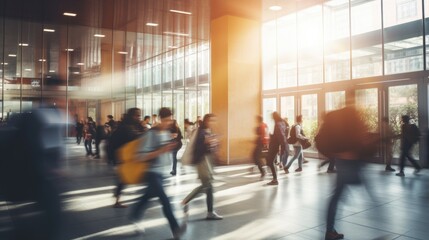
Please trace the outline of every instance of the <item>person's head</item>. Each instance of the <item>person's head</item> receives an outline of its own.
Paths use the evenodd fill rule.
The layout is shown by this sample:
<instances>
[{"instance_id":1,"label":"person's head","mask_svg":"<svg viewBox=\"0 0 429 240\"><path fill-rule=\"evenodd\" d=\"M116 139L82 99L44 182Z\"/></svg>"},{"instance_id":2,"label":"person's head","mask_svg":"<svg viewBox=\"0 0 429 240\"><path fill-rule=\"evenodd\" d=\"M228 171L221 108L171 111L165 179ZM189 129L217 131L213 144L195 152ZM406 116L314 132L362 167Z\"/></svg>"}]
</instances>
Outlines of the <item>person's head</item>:
<instances>
[{"instance_id":1,"label":"person's head","mask_svg":"<svg viewBox=\"0 0 429 240\"><path fill-rule=\"evenodd\" d=\"M403 123L406 124L408 124L410 120L410 117L407 115L403 115L401 118Z\"/></svg>"},{"instance_id":2,"label":"person's head","mask_svg":"<svg viewBox=\"0 0 429 240\"><path fill-rule=\"evenodd\" d=\"M275 111L272 113L272 117L275 122L283 121L282 120L282 119L279 113Z\"/></svg>"},{"instance_id":3,"label":"person's head","mask_svg":"<svg viewBox=\"0 0 429 240\"><path fill-rule=\"evenodd\" d=\"M92 117L87 117L87 121L89 122L93 122L93 121Z\"/></svg>"},{"instance_id":4,"label":"person's head","mask_svg":"<svg viewBox=\"0 0 429 240\"><path fill-rule=\"evenodd\" d=\"M296 115L296 123L300 123L299 124L303 122L303 118L302 115L298 115L297 117Z\"/></svg>"},{"instance_id":5,"label":"person's head","mask_svg":"<svg viewBox=\"0 0 429 240\"><path fill-rule=\"evenodd\" d=\"M216 116L214 114L210 113L205 115L202 121L201 127L204 129L211 128L215 125L216 121Z\"/></svg>"},{"instance_id":6,"label":"person's head","mask_svg":"<svg viewBox=\"0 0 429 240\"><path fill-rule=\"evenodd\" d=\"M126 116L130 122L135 123L140 123L141 114L141 110L138 108L131 108L129 109L128 110Z\"/></svg>"},{"instance_id":7,"label":"person's head","mask_svg":"<svg viewBox=\"0 0 429 240\"><path fill-rule=\"evenodd\" d=\"M152 122L157 122L158 118L158 115L156 114L152 114Z\"/></svg>"},{"instance_id":8,"label":"person's head","mask_svg":"<svg viewBox=\"0 0 429 240\"><path fill-rule=\"evenodd\" d=\"M112 120L113 120L113 116L111 115L107 115L107 117L109 121Z\"/></svg>"},{"instance_id":9,"label":"person's head","mask_svg":"<svg viewBox=\"0 0 429 240\"><path fill-rule=\"evenodd\" d=\"M185 120L184 118L184 125L187 126L191 125L191 123L187 117Z\"/></svg>"},{"instance_id":10,"label":"person's head","mask_svg":"<svg viewBox=\"0 0 429 240\"><path fill-rule=\"evenodd\" d=\"M160 124L158 126L162 129L167 129L171 127L173 123L172 114L172 110L166 107L161 107L159 111Z\"/></svg>"},{"instance_id":11,"label":"person's head","mask_svg":"<svg viewBox=\"0 0 429 240\"><path fill-rule=\"evenodd\" d=\"M146 115L145 117L144 115L144 121L145 123L149 123L150 121L150 116Z\"/></svg>"},{"instance_id":12,"label":"person's head","mask_svg":"<svg viewBox=\"0 0 429 240\"><path fill-rule=\"evenodd\" d=\"M257 123L262 123L263 121L263 117L259 115L257 115L256 118Z\"/></svg>"}]
</instances>

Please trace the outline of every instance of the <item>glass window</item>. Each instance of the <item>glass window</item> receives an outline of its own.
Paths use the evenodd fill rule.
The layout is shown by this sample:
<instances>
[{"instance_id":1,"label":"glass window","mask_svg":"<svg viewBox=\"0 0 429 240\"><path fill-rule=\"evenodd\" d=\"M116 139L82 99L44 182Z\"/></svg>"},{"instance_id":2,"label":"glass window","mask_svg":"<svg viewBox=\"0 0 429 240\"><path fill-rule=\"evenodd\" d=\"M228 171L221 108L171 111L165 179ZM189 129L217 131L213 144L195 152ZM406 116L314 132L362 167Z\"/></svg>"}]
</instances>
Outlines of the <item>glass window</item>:
<instances>
[{"instance_id":1,"label":"glass window","mask_svg":"<svg viewBox=\"0 0 429 240\"><path fill-rule=\"evenodd\" d=\"M303 119L302 127L305 135L309 138L312 143L312 147L311 147L306 151L315 152L316 152L314 141L314 138L317 132L318 124L318 105L317 94L309 94L307 95L302 95L301 100L302 101L301 112Z\"/></svg>"},{"instance_id":2,"label":"glass window","mask_svg":"<svg viewBox=\"0 0 429 240\"><path fill-rule=\"evenodd\" d=\"M333 0L324 2L324 25L325 33L324 31L325 45L325 81L329 82L341 80L346 80L350 79L350 45L349 36L350 32L349 21L349 0Z\"/></svg>"},{"instance_id":3,"label":"glass window","mask_svg":"<svg viewBox=\"0 0 429 240\"><path fill-rule=\"evenodd\" d=\"M294 123L295 119L295 97L293 96L282 96L280 99L281 103L280 101L281 109L280 114L283 118L287 118L288 120L289 125L291 125Z\"/></svg>"},{"instance_id":4,"label":"glass window","mask_svg":"<svg viewBox=\"0 0 429 240\"><path fill-rule=\"evenodd\" d=\"M272 135L274 128L274 121L272 117L272 113L276 111L277 111L277 102L276 98L264 98L263 100L263 104L262 115L265 122L268 125L269 131Z\"/></svg>"},{"instance_id":5,"label":"glass window","mask_svg":"<svg viewBox=\"0 0 429 240\"><path fill-rule=\"evenodd\" d=\"M425 29L426 37L425 35L426 45L426 51L425 55L426 59L426 69L429 69L429 0L425 0L424 4L425 8L424 10L425 14L425 20L424 18L425 24Z\"/></svg>"},{"instance_id":6,"label":"glass window","mask_svg":"<svg viewBox=\"0 0 429 240\"><path fill-rule=\"evenodd\" d=\"M263 23L262 28L262 65L263 79L262 86L264 90L274 89L277 88L277 62L276 57L277 59L276 38L276 21L271 21L269 22Z\"/></svg>"},{"instance_id":7,"label":"glass window","mask_svg":"<svg viewBox=\"0 0 429 240\"><path fill-rule=\"evenodd\" d=\"M408 115L418 126L418 104L417 85L413 84L409 85L389 87L388 92L388 98L389 104L388 108L389 116L389 122L395 134L400 134L401 130L401 115ZM400 153L400 139L397 139L394 144L393 151L395 157L398 157ZM412 155L418 160L419 154L419 147L418 143L416 148L415 146L412 151Z\"/></svg>"},{"instance_id":8,"label":"glass window","mask_svg":"<svg viewBox=\"0 0 429 240\"><path fill-rule=\"evenodd\" d=\"M335 92L329 92L325 94L325 102L326 106L325 107L326 112L338 109L345 107L345 91L339 91Z\"/></svg>"},{"instance_id":9,"label":"glass window","mask_svg":"<svg viewBox=\"0 0 429 240\"><path fill-rule=\"evenodd\" d=\"M385 45L384 43L385 74L391 74L423 70L423 37L422 6L421 1L413 0L399 0L395 1L384 1L383 7L384 7L384 37Z\"/></svg>"},{"instance_id":10,"label":"glass window","mask_svg":"<svg viewBox=\"0 0 429 240\"><path fill-rule=\"evenodd\" d=\"M277 72L278 74L278 88L281 88L295 86L297 85L297 43L296 20L296 14L291 14L279 18L277 22L277 31L278 52L277 50L278 58Z\"/></svg>"},{"instance_id":11,"label":"glass window","mask_svg":"<svg viewBox=\"0 0 429 240\"><path fill-rule=\"evenodd\" d=\"M323 32L322 5L317 5L298 12L298 85L302 86L303 85L314 84L323 82Z\"/></svg>"},{"instance_id":12,"label":"glass window","mask_svg":"<svg viewBox=\"0 0 429 240\"><path fill-rule=\"evenodd\" d=\"M378 125L379 121L378 116L378 89L376 88L373 88L369 89L359 89L355 91L355 96L356 106L361 114L362 118L367 124L371 132L377 132L378 130Z\"/></svg>"},{"instance_id":13,"label":"glass window","mask_svg":"<svg viewBox=\"0 0 429 240\"><path fill-rule=\"evenodd\" d=\"M381 5L380 0L351 0L351 15L352 55L352 78L359 78L382 75L382 62L381 13Z\"/></svg>"}]
</instances>

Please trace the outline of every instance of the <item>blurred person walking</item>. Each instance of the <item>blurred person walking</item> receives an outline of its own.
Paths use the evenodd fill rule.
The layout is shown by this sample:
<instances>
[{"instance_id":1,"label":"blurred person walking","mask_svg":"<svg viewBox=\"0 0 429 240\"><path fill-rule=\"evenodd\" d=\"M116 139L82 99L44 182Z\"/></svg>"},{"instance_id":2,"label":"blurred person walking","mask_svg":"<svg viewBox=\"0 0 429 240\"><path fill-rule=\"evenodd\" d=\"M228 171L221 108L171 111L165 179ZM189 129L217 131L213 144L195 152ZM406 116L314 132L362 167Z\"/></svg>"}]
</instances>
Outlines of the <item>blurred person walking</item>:
<instances>
[{"instance_id":1,"label":"blurred person walking","mask_svg":"<svg viewBox=\"0 0 429 240\"><path fill-rule=\"evenodd\" d=\"M214 211L213 206L214 199L213 194L213 187L212 183L213 179L213 161L217 156L217 152L219 141L216 135L212 132L216 122L216 118L214 114L206 114L204 117L198 130L195 142L195 146L193 156L193 164L196 165L198 176L202 184L196 188L184 198L182 202L183 208L186 217L187 219L189 208L189 202L193 199L200 193L206 193L207 213L206 220L220 220L224 218Z\"/></svg>"},{"instance_id":2,"label":"blurred person walking","mask_svg":"<svg viewBox=\"0 0 429 240\"><path fill-rule=\"evenodd\" d=\"M285 173L287 174L289 173L289 169L293 162L297 159L298 159L298 168L294 171L297 172L301 172L302 170L303 156L303 151L302 153L303 148L301 142L303 140L308 140L308 138L306 138L302 129L302 115L298 115L296 118L296 123L292 126L290 134L290 136L288 139L288 143L289 143L293 144L294 152L294 156L284 168Z\"/></svg>"},{"instance_id":3,"label":"blurred person walking","mask_svg":"<svg viewBox=\"0 0 429 240\"><path fill-rule=\"evenodd\" d=\"M143 128L140 123L141 111L139 108L130 108L124 116L123 120L114 133L113 131L110 141L108 153L110 159L109 161L114 166L121 163L116 159L116 150L125 144L138 138L143 134ZM116 187L114 191L115 203L113 206L115 208L122 208L127 207L120 203L120 198L124 185L118 177L117 179Z\"/></svg>"},{"instance_id":4,"label":"blurred person walking","mask_svg":"<svg viewBox=\"0 0 429 240\"><path fill-rule=\"evenodd\" d=\"M253 151L252 157L260 172L261 176L260 175L261 180L263 179L266 174L266 172L263 168L263 164L261 160L262 154L263 149L268 147L269 139L269 135L268 128L267 124L263 122L263 117L261 116L256 116L257 127L256 127L255 131L257 135L257 137L255 141L255 147Z\"/></svg>"},{"instance_id":5,"label":"blurred person walking","mask_svg":"<svg viewBox=\"0 0 429 240\"><path fill-rule=\"evenodd\" d=\"M405 164L405 160L408 159L411 163L415 169L414 173L417 174L421 169L421 167L413 157L412 158L411 152L414 145L419 142L420 134L418 127L414 124L410 124L410 117L407 115L403 115L401 119L402 119L401 132L401 145L400 166L400 172L395 175L401 177L405 176L404 171Z\"/></svg>"},{"instance_id":6,"label":"blurred person walking","mask_svg":"<svg viewBox=\"0 0 429 240\"><path fill-rule=\"evenodd\" d=\"M93 117L87 117L87 120L84 126L84 144L86 151L86 156L94 156L93 152L92 151L92 142L95 138L96 132L96 128L95 123L92 118Z\"/></svg>"},{"instance_id":7,"label":"blurred person walking","mask_svg":"<svg viewBox=\"0 0 429 240\"><path fill-rule=\"evenodd\" d=\"M179 226L171 208L170 202L164 190L163 183L163 175L164 167L168 165L170 160L169 156L172 150L176 148L177 143L171 141L171 135L169 131L173 122L171 109L163 107L159 111L160 122L154 127L143 135L144 140L141 142L139 158L138 160L143 162L148 161L150 164L149 169L146 171L142 180L147 184L144 195L140 198L133 208L130 214L130 219L136 224L142 216L150 198L158 197L162 205L163 212L169 223L172 232L175 239L179 239L180 235L184 232L186 225Z\"/></svg>"},{"instance_id":8,"label":"blurred person walking","mask_svg":"<svg viewBox=\"0 0 429 240\"><path fill-rule=\"evenodd\" d=\"M279 153L280 150L280 156L284 154L286 145L286 139L285 132L286 126L284 120L283 120L278 112L273 112L272 117L275 123L274 128L273 135L270 136L268 155L266 159L267 160L267 164L269 167L271 171L273 176L273 180L266 184L269 185L278 185L276 169L274 163L278 153Z\"/></svg>"},{"instance_id":9,"label":"blurred person walking","mask_svg":"<svg viewBox=\"0 0 429 240\"><path fill-rule=\"evenodd\" d=\"M385 165L386 163L385 171L388 171L395 172L395 169L391 167L393 156L393 152L394 138L395 140L396 136L394 133L392 128L389 123L389 118L385 117L382 120L382 126L385 132L385 136L382 140L385 150Z\"/></svg>"},{"instance_id":10,"label":"blurred person walking","mask_svg":"<svg viewBox=\"0 0 429 240\"><path fill-rule=\"evenodd\" d=\"M178 124L176 120L173 120L173 123L170 129L171 135L171 141L175 143L176 143L176 147L173 149L172 154L172 171L169 173L173 176L175 176L177 172L177 154L180 149L181 149L182 145L182 140L183 138L182 133Z\"/></svg>"},{"instance_id":11,"label":"blurred person walking","mask_svg":"<svg viewBox=\"0 0 429 240\"><path fill-rule=\"evenodd\" d=\"M320 153L331 159L336 159L337 171L336 186L333 195L330 200L327 211L327 223L326 227L325 240L329 240L344 239L344 234L338 233L334 226L337 206L346 186L361 183L360 171L361 167L361 160L373 155L377 150L377 143L379 139L372 137L368 133L368 128L357 111L354 107L349 106L344 108L327 113L324 119L324 121L315 138L316 146Z\"/></svg>"}]
</instances>

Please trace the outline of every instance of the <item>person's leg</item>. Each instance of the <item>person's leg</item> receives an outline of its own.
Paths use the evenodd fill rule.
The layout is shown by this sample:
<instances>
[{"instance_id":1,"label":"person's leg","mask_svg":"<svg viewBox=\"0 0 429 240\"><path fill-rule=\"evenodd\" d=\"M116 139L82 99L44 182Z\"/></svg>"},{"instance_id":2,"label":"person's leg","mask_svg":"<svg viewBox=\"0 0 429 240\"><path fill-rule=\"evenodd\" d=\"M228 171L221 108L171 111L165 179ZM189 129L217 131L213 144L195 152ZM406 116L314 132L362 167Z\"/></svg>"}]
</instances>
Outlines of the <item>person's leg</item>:
<instances>
[{"instance_id":1,"label":"person's leg","mask_svg":"<svg viewBox=\"0 0 429 240\"><path fill-rule=\"evenodd\" d=\"M285 167L285 169L289 169L293 162L298 158L299 158L300 152L300 147L298 146L294 146L294 154L293 158L289 160L289 162Z\"/></svg>"},{"instance_id":2,"label":"person's leg","mask_svg":"<svg viewBox=\"0 0 429 240\"><path fill-rule=\"evenodd\" d=\"M252 155L253 157L254 162L257 166L261 174L262 175L266 174L265 173L263 169L261 160L262 150L262 145L258 143L255 147L255 148Z\"/></svg>"},{"instance_id":3,"label":"person's leg","mask_svg":"<svg viewBox=\"0 0 429 240\"><path fill-rule=\"evenodd\" d=\"M154 174L153 181L153 193L157 196L158 196L161 203L163 207L163 212L169 223L171 229L174 234L179 228L179 226L171 208L170 202L164 190L162 182L162 176L158 174Z\"/></svg>"},{"instance_id":4,"label":"person's leg","mask_svg":"<svg viewBox=\"0 0 429 240\"><path fill-rule=\"evenodd\" d=\"M95 142L95 149L96 153L95 154L98 159L100 156L100 149L99 147L101 140L96 139Z\"/></svg>"},{"instance_id":5,"label":"person's leg","mask_svg":"<svg viewBox=\"0 0 429 240\"><path fill-rule=\"evenodd\" d=\"M407 149L405 154L407 158L411 163L416 170L419 171L421 168L417 161L414 159L411 153L412 149L412 147L411 147Z\"/></svg>"},{"instance_id":6,"label":"person's leg","mask_svg":"<svg viewBox=\"0 0 429 240\"><path fill-rule=\"evenodd\" d=\"M87 156L91 154L90 143L90 141L85 139L84 141L85 151L86 149L86 154Z\"/></svg>"},{"instance_id":7,"label":"person's leg","mask_svg":"<svg viewBox=\"0 0 429 240\"><path fill-rule=\"evenodd\" d=\"M300 170L298 171L302 170L302 165L304 156L303 158L303 151L301 146L300 145L298 149L299 149L298 165L300 167L296 170Z\"/></svg>"},{"instance_id":8,"label":"person's leg","mask_svg":"<svg viewBox=\"0 0 429 240\"><path fill-rule=\"evenodd\" d=\"M114 191L115 203L113 206L115 208L123 208L127 206L121 204L119 200L123 189L125 185L121 182L119 178L118 177L116 187Z\"/></svg>"},{"instance_id":9,"label":"person's leg","mask_svg":"<svg viewBox=\"0 0 429 240\"><path fill-rule=\"evenodd\" d=\"M177 171L177 155L178 151L173 151L172 154L172 159L173 157L172 162L173 160L172 165L172 171L169 173L172 174L173 176L176 175Z\"/></svg>"},{"instance_id":10,"label":"person's leg","mask_svg":"<svg viewBox=\"0 0 429 240\"><path fill-rule=\"evenodd\" d=\"M205 186L201 185L196 188L183 199L182 204L185 205L186 205L200 193L201 193L204 188L204 187Z\"/></svg>"},{"instance_id":11,"label":"person's leg","mask_svg":"<svg viewBox=\"0 0 429 240\"><path fill-rule=\"evenodd\" d=\"M146 183L147 181L147 187L145 193L139 199L132 209L130 215L131 220L136 221L143 215L146 206L149 199L155 196L156 196L156 185L157 185L156 181L157 181L155 173L149 172L147 172L145 178Z\"/></svg>"},{"instance_id":12,"label":"person's leg","mask_svg":"<svg viewBox=\"0 0 429 240\"><path fill-rule=\"evenodd\" d=\"M328 168L328 172L332 172L335 171L335 159L330 159L329 162Z\"/></svg>"},{"instance_id":13,"label":"person's leg","mask_svg":"<svg viewBox=\"0 0 429 240\"><path fill-rule=\"evenodd\" d=\"M277 177L276 170L275 166L274 161L277 155L276 151L275 153L270 152L272 153L269 153L270 155L267 160L267 164L269 167L271 171L273 176L273 180L277 181Z\"/></svg>"},{"instance_id":14,"label":"person's leg","mask_svg":"<svg viewBox=\"0 0 429 240\"><path fill-rule=\"evenodd\" d=\"M400 162L400 172L396 175L400 176L403 176L404 174L405 161L406 155L406 149L403 147L402 146L399 160Z\"/></svg>"}]
</instances>

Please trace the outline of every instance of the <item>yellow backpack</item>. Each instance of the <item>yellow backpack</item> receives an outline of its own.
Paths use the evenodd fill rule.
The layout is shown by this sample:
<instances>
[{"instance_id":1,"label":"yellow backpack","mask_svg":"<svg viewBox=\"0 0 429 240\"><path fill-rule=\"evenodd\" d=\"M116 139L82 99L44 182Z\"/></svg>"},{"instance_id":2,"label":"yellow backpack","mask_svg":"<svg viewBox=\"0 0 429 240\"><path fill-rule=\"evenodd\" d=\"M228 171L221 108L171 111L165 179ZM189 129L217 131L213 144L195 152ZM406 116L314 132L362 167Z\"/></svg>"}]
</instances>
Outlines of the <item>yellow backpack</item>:
<instances>
[{"instance_id":1,"label":"yellow backpack","mask_svg":"<svg viewBox=\"0 0 429 240\"><path fill-rule=\"evenodd\" d=\"M122 183L127 184L137 184L142 182L145 172L149 169L150 165L150 161L139 161L138 156L138 151L144 138L140 137L136 139L127 143L122 146L116 151L117 157L121 164L119 164L118 169L118 173Z\"/></svg>"}]
</instances>

